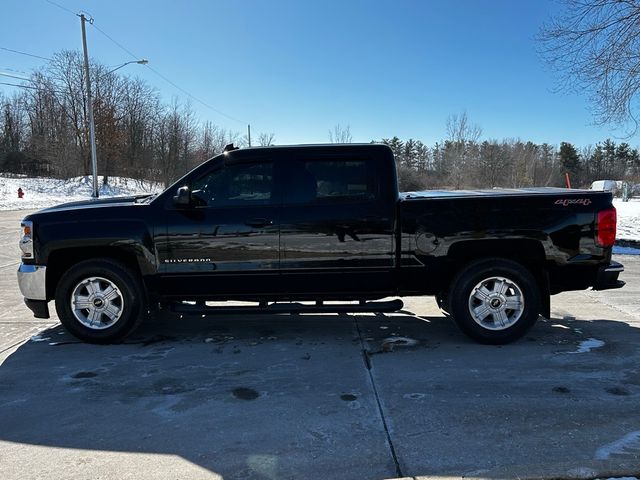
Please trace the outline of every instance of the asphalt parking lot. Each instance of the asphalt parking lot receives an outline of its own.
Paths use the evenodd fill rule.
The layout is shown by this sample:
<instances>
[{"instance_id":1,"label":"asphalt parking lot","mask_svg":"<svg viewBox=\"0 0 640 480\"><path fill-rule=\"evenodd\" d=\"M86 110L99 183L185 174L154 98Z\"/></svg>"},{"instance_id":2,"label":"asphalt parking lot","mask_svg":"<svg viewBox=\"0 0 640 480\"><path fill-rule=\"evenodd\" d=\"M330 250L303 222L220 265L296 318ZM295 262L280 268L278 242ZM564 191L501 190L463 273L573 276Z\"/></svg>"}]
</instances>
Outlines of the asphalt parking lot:
<instances>
[{"instance_id":1,"label":"asphalt parking lot","mask_svg":"<svg viewBox=\"0 0 640 480\"><path fill-rule=\"evenodd\" d=\"M640 475L640 258L626 255L615 258L626 266L624 289L606 292L570 292L553 297L551 320L541 320L523 340L503 347L478 345L465 338L436 307L432 298L405 299L406 313L388 314L181 318L168 315L144 325L122 345L98 346L79 343L59 326L57 319L35 320L23 305L16 283L18 223L24 212L0 212L0 478L4 480L34 478L102 479L189 478L262 479L299 478L377 479L398 477L547 478L587 478Z\"/></svg>"}]
</instances>

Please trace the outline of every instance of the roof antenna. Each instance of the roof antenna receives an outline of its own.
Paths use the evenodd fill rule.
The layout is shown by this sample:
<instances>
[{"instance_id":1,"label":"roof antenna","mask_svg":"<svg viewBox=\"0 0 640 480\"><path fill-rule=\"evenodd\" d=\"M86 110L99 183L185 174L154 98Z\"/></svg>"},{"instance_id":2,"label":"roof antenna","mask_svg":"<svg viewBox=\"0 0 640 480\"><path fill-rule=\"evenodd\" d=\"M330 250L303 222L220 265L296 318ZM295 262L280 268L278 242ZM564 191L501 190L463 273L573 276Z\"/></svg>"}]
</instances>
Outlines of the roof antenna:
<instances>
[{"instance_id":1,"label":"roof antenna","mask_svg":"<svg viewBox=\"0 0 640 480\"><path fill-rule=\"evenodd\" d=\"M235 147L233 143L229 143L231 144L228 144L224 147L223 152L227 152L240 149L237 147Z\"/></svg>"}]
</instances>

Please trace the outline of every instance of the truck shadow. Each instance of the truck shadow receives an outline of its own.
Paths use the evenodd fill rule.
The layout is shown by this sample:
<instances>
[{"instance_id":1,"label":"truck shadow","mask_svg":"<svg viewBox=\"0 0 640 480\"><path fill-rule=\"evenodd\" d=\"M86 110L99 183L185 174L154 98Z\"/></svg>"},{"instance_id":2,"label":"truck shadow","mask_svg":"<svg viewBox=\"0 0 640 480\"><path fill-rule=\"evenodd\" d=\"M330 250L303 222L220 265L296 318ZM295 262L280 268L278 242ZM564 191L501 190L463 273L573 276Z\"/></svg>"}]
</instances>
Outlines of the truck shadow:
<instances>
[{"instance_id":1,"label":"truck shadow","mask_svg":"<svg viewBox=\"0 0 640 480\"><path fill-rule=\"evenodd\" d=\"M120 452L175 455L224 478L349 478L384 478L398 476L379 414L379 400L384 407L402 475L461 474L484 469L482 476L491 476L490 469L512 465L551 462L559 455L576 455L578 460L592 458L598 446L624 436L632 423L640 424L636 401L640 392L639 356L640 330L622 322L555 319L540 322L524 340L502 347L476 345L460 334L448 318L399 315L302 315L247 318L187 319L164 318L145 325L130 339L121 345L99 346L79 343L58 326L47 330L18 348L0 367L0 440L30 445L99 452ZM479 402L521 411L521 415L504 415L505 410L466 418L465 428L460 429L460 412L477 409ZM478 448L488 430L502 432L489 449ZM568 423L579 422L581 435L567 437ZM148 473L169 476L161 461ZM531 422L531 416L547 409L547 416Z\"/></svg>"}]
</instances>

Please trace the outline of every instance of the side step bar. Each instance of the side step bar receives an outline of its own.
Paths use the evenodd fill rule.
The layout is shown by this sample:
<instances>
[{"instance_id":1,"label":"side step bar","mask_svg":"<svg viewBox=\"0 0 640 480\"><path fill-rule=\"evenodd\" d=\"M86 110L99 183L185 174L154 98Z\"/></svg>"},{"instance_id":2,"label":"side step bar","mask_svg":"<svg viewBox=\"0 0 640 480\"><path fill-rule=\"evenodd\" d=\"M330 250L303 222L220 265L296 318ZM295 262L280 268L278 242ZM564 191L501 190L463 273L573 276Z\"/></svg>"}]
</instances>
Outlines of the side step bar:
<instances>
[{"instance_id":1,"label":"side step bar","mask_svg":"<svg viewBox=\"0 0 640 480\"><path fill-rule=\"evenodd\" d=\"M298 303L273 303L265 305L253 306L207 306L204 302L188 303L171 303L171 310L177 313L208 315L253 314L310 313L345 313L368 312L394 312L402 309L404 305L402 300L397 299L389 301L377 301L361 302L357 304L326 304L317 301L315 305L309 305Z\"/></svg>"}]
</instances>

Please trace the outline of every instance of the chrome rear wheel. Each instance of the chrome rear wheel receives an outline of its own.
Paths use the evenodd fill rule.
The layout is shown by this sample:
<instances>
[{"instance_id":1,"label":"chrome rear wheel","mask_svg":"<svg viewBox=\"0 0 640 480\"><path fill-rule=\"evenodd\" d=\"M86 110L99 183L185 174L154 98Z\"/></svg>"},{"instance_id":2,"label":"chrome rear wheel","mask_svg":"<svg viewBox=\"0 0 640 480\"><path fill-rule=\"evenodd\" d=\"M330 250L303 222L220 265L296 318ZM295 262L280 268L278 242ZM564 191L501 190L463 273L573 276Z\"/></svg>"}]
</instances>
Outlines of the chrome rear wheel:
<instances>
[{"instance_id":1,"label":"chrome rear wheel","mask_svg":"<svg viewBox=\"0 0 640 480\"><path fill-rule=\"evenodd\" d=\"M478 342L491 344L505 344L521 338L535 323L541 310L541 285L528 267L511 259L489 257L472 262L462 268L453 280L449 292L451 311L454 320L463 332Z\"/></svg>"},{"instance_id":2,"label":"chrome rear wheel","mask_svg":"<svg viewBox=\"0 0 640 480\"><path fill-rule=\"evenodd\" d=\"M521 289L516 282L502 276L493 276L480 281L471 291L468 301L469 312L474 321L482 327L491 330L504 330L515 324L520 318L524 310L524 297Z\"/></svg>"}]
</instances>

